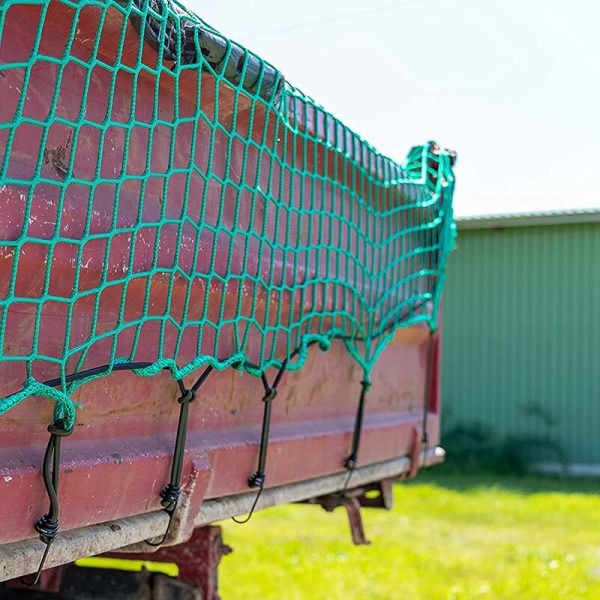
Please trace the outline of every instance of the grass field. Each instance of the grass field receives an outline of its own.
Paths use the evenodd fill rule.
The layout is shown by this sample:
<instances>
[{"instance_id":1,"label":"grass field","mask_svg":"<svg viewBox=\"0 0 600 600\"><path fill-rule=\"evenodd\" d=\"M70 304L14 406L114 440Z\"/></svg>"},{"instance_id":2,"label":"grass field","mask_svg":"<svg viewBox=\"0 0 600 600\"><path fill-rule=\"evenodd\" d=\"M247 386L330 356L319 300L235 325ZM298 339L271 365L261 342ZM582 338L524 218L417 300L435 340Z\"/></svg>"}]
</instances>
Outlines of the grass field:
<instances>
[{"instance_id":1,"label":"grass field","mask_svg":"<svg viewBox=\"0 0 600 600\"><path fill-rule=\"evenodd\" d=\"M450 474L437 471L422 474L412 483L396 485L393 512L371 509L363 511L366 531L373 544L367 547L352 547L344 509L329 513L316 506L296 505L280 507L255 514L248 524L223 523L225 542L234 547L234 553L222 560L220 571L220 588L223 600L256 599L433 599L500 598L549 600L600 599L600 494L600 481L567 481L538 477L506 479Z\"/></svg>"}]
</instances>

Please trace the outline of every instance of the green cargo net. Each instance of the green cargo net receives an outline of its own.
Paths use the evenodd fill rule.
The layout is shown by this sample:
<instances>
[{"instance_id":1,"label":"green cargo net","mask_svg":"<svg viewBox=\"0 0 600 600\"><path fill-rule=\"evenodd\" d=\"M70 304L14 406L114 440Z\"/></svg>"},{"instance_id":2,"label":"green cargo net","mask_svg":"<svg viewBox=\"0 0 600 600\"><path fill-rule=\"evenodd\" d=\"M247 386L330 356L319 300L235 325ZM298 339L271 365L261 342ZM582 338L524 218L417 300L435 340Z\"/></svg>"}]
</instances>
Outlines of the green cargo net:
<instances>
[{"instance_id":1,"label":"green cargo net","mask_svg":"<svg viewBox=\"0 0 600 600\"><path fill-rule=\"evenodd\" d=\"M7 0L0 9L0 344L6 394L0 401L0 414L32 395L55 400L55 417L71 427L76 413L69 395L83 382L125 368L146 376L168 368L177 380L203 365L218 369L233 367L261 376L269 367L299 369L311 343L327 349L332 340L341 339L367 375L395 329L422 321L435 329L445 262L454 240L452 154L431 143L411 149L405 168L382 155L315 102L284 81L282 74L250 51L224 37L181 5L163 0L120 2L112 0Z\"/></svg>"}]
</instances>

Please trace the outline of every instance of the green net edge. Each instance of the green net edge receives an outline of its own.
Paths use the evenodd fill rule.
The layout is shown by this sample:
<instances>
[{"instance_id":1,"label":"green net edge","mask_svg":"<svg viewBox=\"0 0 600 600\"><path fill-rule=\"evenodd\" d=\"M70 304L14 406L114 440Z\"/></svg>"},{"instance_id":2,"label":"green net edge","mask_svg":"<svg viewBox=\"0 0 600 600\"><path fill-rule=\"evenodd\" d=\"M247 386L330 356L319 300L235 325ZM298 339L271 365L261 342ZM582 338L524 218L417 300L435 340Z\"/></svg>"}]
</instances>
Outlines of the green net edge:
<instances>
[{"instance_id":1,"label":"green net edge","mask_svg":"<svg viewBox=\"0 0 600 600\"><path fill-rule=\"evenodd\" d=\"M387 184L394 185L405 183L426 188L430 201L418 205L423 206L444 202L444 207L440 214L443 224L438 267L438 279L432 301L431 314L417 315L394 324L385 336L379 338L375 349L368 361L347 342L345 344L349 353L362 367L368 373L397 330L422 322L426 323L433 332L437 327L437 317L447 258L454 244L456 236L456 226L453 218L451 201L454 184L454 177L447 156L441 155L437 157L440 162L438 172L440 176L435 189L431 189L426 177L427 146L420 147L419 157L409 154L406 170L390 158L380 153L370 144L344 125L345 130L350 131L357 142L378 158L388 161L406 174L406 178L400 178ZM0 416L29 397L45 397L55 402L54 416L63 420L67 427L72 427L75 420L77 403L69 397L78 387L93 380L110 375L113 371L109 369L104 373L88 377L63 386L60 390L45 384L32 377L28 378L20 391L0 399ZM276 359L266 361L260 368L247 365L247 357L240 351L227 358L220 360L210 355L200 355L182 367L178 366L174 359L160 358L148 367L133 370L137 376L152 376L165 369L170 371L175 380L181 379L200 367L209 365L218 371L233 367L259 377L267 368L283 366L284 361ZM331 329L328 335L306 334L301 337L302 342L295 361L284 365L287 370L300 370L307 360L308 345L312 342L317 342L322 350L328 350L339 332ZM283 95L292 94L311 104L315 110L343 125L340 121L307 96L286 81ZM187 15L212 31L218 32L200 18L180 4L177 0L173 0L173 4L179 6ZM45 5L47 0L6 2L3 11L11 5L19 3ZM284 113L276 110L284 127L295 130ZM126 361L123 357L112 360L113 366ZM64 4L77 8L78 3L62 0ZM442 179L446 181L446 189L442 191L440 187ZM105 7L105 3L89 2ZM116 2L110 0L109 5L117 6ZM177 18L181 18L181 14L172 13Z\"/></svg>"}]
</instances>

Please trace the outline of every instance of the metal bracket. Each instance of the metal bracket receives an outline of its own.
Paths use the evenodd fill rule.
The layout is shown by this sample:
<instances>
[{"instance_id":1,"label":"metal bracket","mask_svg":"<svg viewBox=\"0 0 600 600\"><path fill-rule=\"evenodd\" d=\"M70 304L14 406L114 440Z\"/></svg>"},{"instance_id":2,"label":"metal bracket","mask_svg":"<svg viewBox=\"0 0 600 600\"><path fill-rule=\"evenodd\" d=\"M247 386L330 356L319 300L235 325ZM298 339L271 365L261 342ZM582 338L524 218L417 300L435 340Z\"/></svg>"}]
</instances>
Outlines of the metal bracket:
<instances>
[{"instance_id":1,"label":"metal bracket","mask_svg":"<svg viewBox=\"0 0 600 600\"><path fill-rule=\"evenodd\" d=\"M369 545L370 541L365 537L364 527L360 510L361 506L359 500L354 497L344 497L341 503L346 510L348 516L351 532L352 540L355 545Z\"/></svg>"},{"instance_id":2,"label":"metal bracket","mask_svg":"<svg viewBox=\"0 0 600 600\"><path fill-rule=\"evenodd\" d=\"M337 492L308 499L299 503L318 504L327 511L331 512L341 506L345 507L348 516L353 544L359 545L367 545L371 542L366 538L360 508L364 507L391 510L393 506L393 483L399 478L395 477L381 480L343 492Z\"/></svg>"},{"instance_id":3,"label":"metal bracket","mask_svg":"<svg viewBox=\"0 0 600 600\"><path fill-rule=\"evenodd\" d=\"M232 548L223 542L221 526L205 526L195 529L189 541L180 545L158 548L152 552L127 554L119 553L107 553L105 556L138 560L147 560L161 562L175 562L179 567L179 579L201 590L201 598L208 600L216 600L220 598L218 594L218 567L222 558L232 552ZM174 594L168 598L177 598Z\"/></svg>"},{"instance_id":4,"label":"metal bracket","mask_svg":"<svg viewBox=\"0 0 600 600\"><path fill-rule=\"evenodd\" d=\"M357 498L362 507L373 508L380 508L390 510L393 508L393 484L396 479L386 479L374 483L364 488L364 492ZM372 492L376 492L375 496Z\"/></svg>"},{"instance_id":5,"label":"metal bracket","mask_svg":"<svg viewBox=\"0 0 600 600\"><path fill-rule=\"evenodd\" d=\"M366 538L364 528L362 517L360 510L362 504L361 499L364 498L368 503L371 499L366 499L365 495L369 490L365 486L344 492L337 492L301 501L301 503L312 504L318 504L328 512L332 512L338 507L343 506L346 510L348 517L351 533L353 543L357 545L367 545L371 542Z\"/></svg>"},{"instance_id":6,"label":"metal bracket","mask_svg":"<svg viewBox=\"0 0 600 600\"><path fill-rule=\"evenodd\" d=\"M418 428L414 427L413 430L413 440L411 448L410 458L411 464L409 472L407 477L411 478L415 477L418 473L420 466L422 446L422 435Z\"/></svg>"}]
</instances>

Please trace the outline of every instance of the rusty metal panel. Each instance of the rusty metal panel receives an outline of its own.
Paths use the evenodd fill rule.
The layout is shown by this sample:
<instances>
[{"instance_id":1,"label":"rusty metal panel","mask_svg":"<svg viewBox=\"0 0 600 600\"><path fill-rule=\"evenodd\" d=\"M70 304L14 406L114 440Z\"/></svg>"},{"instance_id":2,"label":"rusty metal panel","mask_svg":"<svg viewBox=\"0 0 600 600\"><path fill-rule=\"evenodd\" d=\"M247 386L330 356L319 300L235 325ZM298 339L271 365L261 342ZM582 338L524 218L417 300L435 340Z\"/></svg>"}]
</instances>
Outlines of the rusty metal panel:
<instances>
[{"instance_id":1,"label":"rusty metal panel","mask_svg":"<svg viewBox=\"0 0 600 600\"><path fill-rule=\"evenodd\" d=\"M56 538L45 566L52 567L70 562L80 557L110 551L127 546L127 550L135 552L147 551L149 547L138 542L161 534L165 529L168 519L164 511L156 511L64 532ZM279 487L265 489L257 506L258 510L286 503L299 501L340 490L344 485L347 474L339 473ZM35 569L40 556L41 542L35 538L6 544L0 544L0 582L21 576ZM255 493L247 493L205 501L196 517L194 527L200 527L236 515L246 513L253 504ZM362 485L379 480L406 476L411 468L410 459L404 457L358 468L352 477L353 485ZM423 467L439 463L445 457L439 447L422 452L419 463Z\"/></svg>"},{"instance_id":2,"label":"rusty metal panel","mask_svg":"<svg viewBox=\"0 0 600 600\"><path fill-rule=\"evenodd\" d=\"M63 444L61 472L61 526L67 530L160 509L159 492L168 480L176 426L178 389L167 372L151 378L140 378L126 371L82 385L75 399L83 403L75 431ZM279 486L342 471L351 442L361 371L346 353L341 342L336 342L326 354L314 348L303 371L287 373L274 405L267 471L267 486ZM263 408L261 382L231 370L217 373L207 383L191 411L186 455L184 460L181 538L188 537L203 500L246 492L248 475L256 468ZM359 462L361 466L412 454L416 434L420 437L425 387L428 330L425 325L398 331L375 368L367 403ZM33 523L48 507L40 472L51 408L48 404L23 403L0 420L0 518L4 525L0 532L0 544L34 536ZM429 445L434 448L439 442L438 400L434 396L428 421ZM438 385L433 385L431 395L438 395ZM432 374L437 378L437 365Z\"/></svg>"},{"instance_id":3,"label":"rusty metal panel","mask_svg":"<svg viewBox=\"0 0 600 600\"><path fill-rule=\"evenodd\" d=\"M444 302L445 313L443 379L445 431L459 424L481 423L501 434L531 435L558 442L565 451L569 463L600 464L600 438L597 433L600 416L600 223L570 224L459 230L458 245L449 260ZM548 450L542 460L556 461L556 455Z\"/></svg>"},{"instance_id":4,"label":"rusty metal panel","mask_svg":"<svg viewBox=\"0 0 600 600\"><path fill-rule=\"evenodd\" d=\"M126 371L86 383L71 395L81 405L73 434L62 443L59 490L61 531L92 530L102 523L157 515L164 532L159 493L168 481L174 445L180 390L169 374L163 371L148 379ZM266 494L275 487L287 489L300 482L342 474L350 450L357 403L364 374L339 339L325 355L315 345L308 354L304 370L286 373L273 407ZM178 508L173 531L177 542L189 538L207 502L248 492L248 477L255 469L259 450L264 392L259 379L243 378L232 369L211 375L191 408L182 480L182 504ZM362 467L413 455L426 420L429 450L439 442L438 336L434 337L434 369L428 370L429 329L424 322L396 331L372 372L357 466ZM35 539L34 522L47 511L48 499L40 474L52 404L36 398L16 406L0 420L0 549L30 538L32 557L20 566L26 570L39 561L41 541ZM41 168L45 179L62 180L69 136L61 122L48 133L46 159ZM134 284L102 296L102 315L96 326L106 332L122 307L144 300L147 288ZM57 187L42 182L35 190L36 209L27 216L38 233L54 229ZM0 193L0 209L4 215L2 227L15 229L8 238L16 237L24 217L24 194L13 187ZM62 296L71 294L78 258L63 249L55 255L55 271ZM137 80L137 109L142 116L153 110L155 93L164 100L164 89L146 73ZM36 309L23 306L11 313L8 329L17 348L32 334L31 313ZM63 348L66 327L64 309L52 308L42 330L49 345ZM34 167L40 141L26 136L18 139L14 167L21 175ZM44 111L52 84L52 69L36 69L31 104L37 115ZM20 388L27 373L13 360L0 367L0 397ZM82 225L81 203L90 199L76 186L69 191L61 216L69 226ZM65 115L75 118L79 102L75 84L85 77L80 71L68 77L59 103ZM19 271L31 275L31 285L39 283L39 264L48 258L36 249L25 248L19 255ZM101 248L92 243L84 255L86 269L80 280L92 286L103 269ZM96 200L100 209L90 227L103 231L114 218L109 201L114 192L100 187ZM29 17L40 8L30 6L14 16L14 43L3 45L3 52L18 52ZM107 259L108 270L121 271L132 246L129 236L112 240L114 253ZM71 336L82 336L93 321L90 300L73 309ZM126 190L118 217L130 223L138 218L140 189ZM208 303L211 311L221 303L234 314L240 290L206 289L220 301ZM149 301L157 315L165 311L166 290L161 279L151 285ZM154 319L140 339L141 351L153 355L158 327ZM97 82L90 110L100 110L108 72L90 77ZM50 10L45 21L50 37L66 28L60 13ZM76 35L90 47L95 33L95 22L83 19ZM180 209L158 194L151 214ZM127 151L133 165L147 159L133 139ZM78 138L86 158L95 154L92 136ZM195 339L183 341L187 362L198 354ZM132 264L155 260L141 243ZM232 99L224 91L218 109L231 117ZM231 330L220 331L226 356L234 345ZM181 110L196 89L182 81ZM166 255L174 255L174 238L164 228ZM98 552L98 541L90 538L79 556ZM115 155L104 154L102 168L115 172ZM132 93L126 93L111 109L125 111ZM181 260L194 261L191 246L178 249ZM216 257L216 272L226 272L225 252ZM241 107L237 119L249 128L250 114ZM123 16L106 24L116 37ZM4 256L4 274L9 274L16 258ZM126 147L108 131L106 139L116 143L117 155ZM125 44L127 61L138 60L132 46ZM33 374L41 380L58 374L43 369ZM200 212L200 188L189 194ZM60 536L50 551L48 566L55 560ZM89 352L90 367L100 365L99 355ZM183 288L174 287L173 303L183 298ZM326 308L325 296L315 291L318 307ZM172 329L164 343L172 344L179 334ZM184 386L191 387L199 372L187 376ZM266 295L256 310L266 315ZM426 395L431 414L422 419ZM167 146L164 139L155 147L164 155ZM303 125L316 136L318 123ZM182 180L169 188L184 193ZM203 217L216 218L217 212L207 211ZM226 151L215 164L224 166ZM302 277L317 267L308 265ZM200 262L209 260L208 253L202 253ZM6 96L14 103L17 91ZM117 346L117 355L128 355ZM265 220L274 227L275 218ZM206 155L206 146L197 151Z\"/></svg>"}]
</instances>

